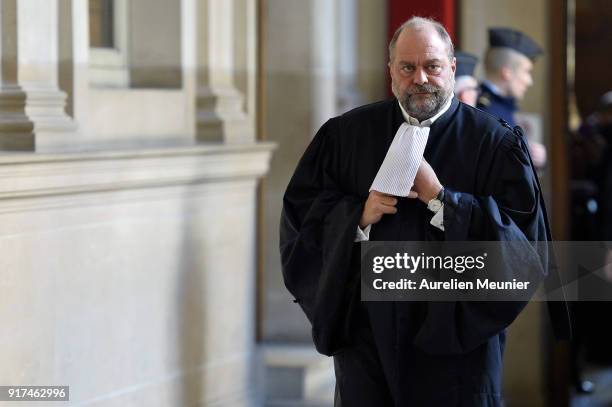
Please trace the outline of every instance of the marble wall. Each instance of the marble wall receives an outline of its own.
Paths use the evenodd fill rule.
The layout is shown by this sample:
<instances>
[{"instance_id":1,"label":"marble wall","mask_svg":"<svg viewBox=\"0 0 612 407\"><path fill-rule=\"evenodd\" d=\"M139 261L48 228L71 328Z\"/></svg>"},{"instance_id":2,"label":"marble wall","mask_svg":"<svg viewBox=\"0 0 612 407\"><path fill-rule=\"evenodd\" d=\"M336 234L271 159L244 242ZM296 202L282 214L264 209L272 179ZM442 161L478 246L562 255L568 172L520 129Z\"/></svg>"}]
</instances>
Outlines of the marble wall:
<instances>
[{"instance_id":1,"label":"marble wall","mask_svg":"<svg viewBox=\"0 0 612 407\"><path fill-rule=\"evenodd\" d=\"M131 2L120 18L132 32L125 57L127 81L111 83L113 72L97 72L96 51L89 48L87 0L8 0L0 2L0 116L0 289L0 383L4 385L70 385L70 406L260 406L261 368L255 339L257 186L267 171L274 144L255 141L257 20L255 0L183 0L179 2ZM212 31L211 20L224 28L223 35ZM152 14L141 13L148 5ZM164 29L152 33L162 23Z\"/></svg>"},{"instance_id":2,"label":"marble wall","mask_svg":"<svg viewBox=\"0 0 612 407\"><path fill-rule=\"evenodd\" d=\"M269 149L263 146L255 151L244 147L222 152L205 146L187 151L147 150L135 154L100 153L75 161L72 155L41 156L19 155L3 160L0 169L0 237L2 282L0 344L0 383L69 385L71 405L105 406L256 405L255 358L255 180L266 172Z\"/></svg>"}]
</instances>

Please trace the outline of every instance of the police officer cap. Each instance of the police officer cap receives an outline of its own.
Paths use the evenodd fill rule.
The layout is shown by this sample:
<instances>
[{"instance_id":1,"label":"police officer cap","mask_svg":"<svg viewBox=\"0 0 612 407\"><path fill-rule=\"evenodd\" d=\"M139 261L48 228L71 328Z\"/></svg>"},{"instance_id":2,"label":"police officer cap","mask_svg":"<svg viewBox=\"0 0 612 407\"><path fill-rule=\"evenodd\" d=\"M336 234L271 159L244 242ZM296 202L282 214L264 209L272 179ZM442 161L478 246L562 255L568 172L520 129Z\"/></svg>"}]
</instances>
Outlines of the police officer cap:
<instances>
[{"instance_id":1,"label":"police officer cap","mask_svg":"<svg viewBox=\"0 0 612 407\"><path fill-rule=\"evenodd\" d=\"M543 53L542 49L527 35L519 31L509 28L496 27L498 28L491 28L488 30L489 34L489 47L505 47L513 49L518 52L523 54L532 60L537 56Z\"/></svg>"},{"instance_id":2,"label":"police officer cap","mask_svg":"<svg viewBox=\"0 0 612 407\"><path fill-rule=\"evenodd\" d=\"M474 70L477 63L478 59L475 55L460 51L455 52L456 62L456 69L455 76L457 77L465 75L469 76L473 76Z\"/></svg>"}]
</instances>

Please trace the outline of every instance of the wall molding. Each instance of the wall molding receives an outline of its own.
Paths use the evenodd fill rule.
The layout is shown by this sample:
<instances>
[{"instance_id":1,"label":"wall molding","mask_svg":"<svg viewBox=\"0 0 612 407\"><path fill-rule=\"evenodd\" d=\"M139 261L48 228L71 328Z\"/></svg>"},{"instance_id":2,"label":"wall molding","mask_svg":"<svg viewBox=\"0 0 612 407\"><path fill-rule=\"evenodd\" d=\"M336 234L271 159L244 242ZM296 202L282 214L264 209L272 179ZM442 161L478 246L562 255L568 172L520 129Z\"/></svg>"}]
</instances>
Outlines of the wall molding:
<instances>
[{"instance_id":1,"label":"wall molding","mask_svg":"<svg viewBox=\"0 0 612 407\"><path fill-rule=\"evenodd\" d=\"M206 183L227 182L250 179L255 180L261 178L268 170L272 152L275 148L274 143L251 143L228 145L197 145L186 147L149 148L134 150L100 151L48 154L12 154L0 155L0 201L12 199L37 198L64 195L109 191L114 191Z\"/></svg>"}]
</instances>

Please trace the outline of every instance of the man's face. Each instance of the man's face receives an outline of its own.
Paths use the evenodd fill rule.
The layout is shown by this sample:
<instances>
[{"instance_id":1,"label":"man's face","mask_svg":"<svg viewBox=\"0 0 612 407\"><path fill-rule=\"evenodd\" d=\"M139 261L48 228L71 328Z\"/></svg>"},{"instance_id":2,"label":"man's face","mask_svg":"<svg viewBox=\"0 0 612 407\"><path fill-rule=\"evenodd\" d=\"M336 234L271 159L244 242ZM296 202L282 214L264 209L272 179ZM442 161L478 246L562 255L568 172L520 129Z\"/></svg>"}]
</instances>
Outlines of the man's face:
<instances>
[{"instance_id":1,"label":"man's face","mask_svg":"<svg viewBox=\"0 0 612 407\"><path fill-rule=\"evenodd\" d=\"M515 69L511 69L508 76L508 94L518 100L522 100L527 90L533 83L531 72L533 67L533 64L530 59L523 55L519 55Z\"/></svg>"},{"instance_id":2,"label":"man's face","mask_svg":"<svg viewBox=\"0 0 612 407\"><path fill-rule=\"evenodd\" d=\"M396 41L395 51L389 66L392 83L392 89L394 94L409 115L421 121L429 118L435 115L452 95L454 86L455 59L451 62L448 57L448 51L445 43L439 36L433 27L425 26L416 31L410 28L404 29Z\"/></svg>"}]
</instances>

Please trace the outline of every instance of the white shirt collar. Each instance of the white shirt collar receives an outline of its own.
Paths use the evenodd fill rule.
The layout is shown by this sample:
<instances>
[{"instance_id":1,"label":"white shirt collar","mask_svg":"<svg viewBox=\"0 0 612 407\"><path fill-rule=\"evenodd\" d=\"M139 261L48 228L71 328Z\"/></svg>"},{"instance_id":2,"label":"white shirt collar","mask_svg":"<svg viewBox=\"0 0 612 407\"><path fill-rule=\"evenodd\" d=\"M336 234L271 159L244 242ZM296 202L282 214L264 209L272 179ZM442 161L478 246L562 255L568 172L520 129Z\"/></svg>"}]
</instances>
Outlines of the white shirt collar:
<instances>
[{"instance_id":1,"label":"white shirt collar","mask_svg":"<svg viewBox=\"0 0 612 407\"><path fill-rule=\"evenodd\" d=\"M437 119L446 112L449 108L452 102L453 96L451 95L448 99L444 106L440 110L437 114L430 118L420 122L415 118L411 117L405 110L403 106L398 102L404 119L408 124L413 125L424 127L428 127L432 125L436 119Z\"/></svg>"}]
</instances>

